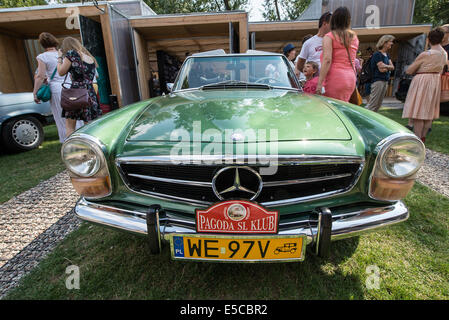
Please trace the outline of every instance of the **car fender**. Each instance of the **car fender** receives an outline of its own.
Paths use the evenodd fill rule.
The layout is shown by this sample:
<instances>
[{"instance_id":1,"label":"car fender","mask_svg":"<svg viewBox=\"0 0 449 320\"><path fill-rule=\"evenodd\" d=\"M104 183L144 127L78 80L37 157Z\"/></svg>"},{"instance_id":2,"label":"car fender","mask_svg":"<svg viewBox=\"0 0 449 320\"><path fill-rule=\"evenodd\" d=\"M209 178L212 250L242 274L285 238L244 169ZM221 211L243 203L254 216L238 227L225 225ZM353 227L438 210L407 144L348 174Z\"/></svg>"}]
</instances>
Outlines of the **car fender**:
<instances>
[{"instance_id":1,"label":"car fender","mask_svg":"<svg viewBox=\"0 0 449 320\"><path fill-rule=\"evenodd\" d=\"M34 103L18 104L4 106L0 106L0 128L5 122L17 117L22 116L34 116L40 120L41 122L46 119L52 117L52 113L50 108L50 104L48 102L44 102L39 104Z\"/></svg>"}]
</instances>

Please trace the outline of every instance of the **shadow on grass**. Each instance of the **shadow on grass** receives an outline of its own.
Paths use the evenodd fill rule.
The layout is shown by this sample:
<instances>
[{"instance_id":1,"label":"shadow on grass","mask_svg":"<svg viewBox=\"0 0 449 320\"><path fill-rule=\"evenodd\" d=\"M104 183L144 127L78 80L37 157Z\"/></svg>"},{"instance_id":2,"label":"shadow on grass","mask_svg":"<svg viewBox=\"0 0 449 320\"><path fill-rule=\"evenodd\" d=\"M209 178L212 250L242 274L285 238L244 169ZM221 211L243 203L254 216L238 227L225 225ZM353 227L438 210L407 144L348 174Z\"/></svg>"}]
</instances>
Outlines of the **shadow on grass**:
<instances>
[{"instance_id":1,"label":"shadow on grass","mask_svg":"<svg viewBox=\"0 0 449 320\"><path fill-rule=\"evenodd\" d=\"M8 299L359 299L363 299L362 281L356 275L344 274L337 265L350 257L357 247L358 238L340 241L332 244L332 253L329 259L325 260L308 253L304 262L298 263L243 264L183 262L171 260L168 245L160 255L150 255L145 238L84 224L76 231L28 276L17 290L10 293ZM69 265L77 265L80 269L80 290L66 290L65 285L66 277L65 270Z\"/></svg>"}]
</instances>

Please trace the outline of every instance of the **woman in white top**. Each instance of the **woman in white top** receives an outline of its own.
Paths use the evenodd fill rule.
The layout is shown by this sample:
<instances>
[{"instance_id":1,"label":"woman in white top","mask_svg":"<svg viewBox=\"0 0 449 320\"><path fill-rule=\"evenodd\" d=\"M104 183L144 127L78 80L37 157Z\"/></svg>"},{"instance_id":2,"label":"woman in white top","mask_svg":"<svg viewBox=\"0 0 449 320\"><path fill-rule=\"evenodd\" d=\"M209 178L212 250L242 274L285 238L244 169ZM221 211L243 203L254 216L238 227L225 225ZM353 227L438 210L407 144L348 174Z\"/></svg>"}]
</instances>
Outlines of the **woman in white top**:
<instances>
[{"instance_id":1,"label":"woman in white top","mask_svg":"<svg viewBox=\"0 0 449 320\"><path fill-rule=\"evenodd\" d=\"M57 128L60 142L64 142L66 135L65 119L61 117L62 111L60 102L61 100L61 96L62 84L65 79L56 72L51 80L50 79L58 63L58 53L57 48L59 44L58 40L51 34L46 32L44 32L39 35L39 42L45 50L45 52L37 56L38 68L37 73L35 77L33 95L34 93L34 99L36 103L40 103L40 101L36 96L37 92L47 78L50 87L51 93L50 105Z\"/></svg>"}]
</instances>

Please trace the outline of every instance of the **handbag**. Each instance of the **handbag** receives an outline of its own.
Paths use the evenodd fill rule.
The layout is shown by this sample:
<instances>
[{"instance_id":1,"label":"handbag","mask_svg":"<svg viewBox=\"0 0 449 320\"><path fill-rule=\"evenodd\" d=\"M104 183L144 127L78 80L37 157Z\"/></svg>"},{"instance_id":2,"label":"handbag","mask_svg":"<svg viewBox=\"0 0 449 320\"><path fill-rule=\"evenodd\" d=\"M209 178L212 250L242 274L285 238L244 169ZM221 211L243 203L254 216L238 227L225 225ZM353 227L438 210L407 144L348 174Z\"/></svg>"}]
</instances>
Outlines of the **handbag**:
<instances>
[{"instance_id":1,"label":"handbag","mask_svg":"<svg viewBox=\"0 0 449 320\"><path fill-rule=\"evenodd\" d=\"M349 100L349 104L350 103L360 106L362 105L363 101L362 97L358 90L357 85L357 81L356 79L356 83L355 88ZM349 60L351 65L354 70L356 78L357 79L357 72L352 62L349 52L348 48L346 48L348 55Z\"/></svg>"},{"instance_id":2,"label":"handbag","mask_svg":"<svg viewBox=\"0 0 449 320\"><path fill-rule=\"evenodd\" d=\"M358 87L356 87L351 96L349 102L350 103L360 106L362 105L363 101L362 97L357 88Z\"/></svg>"},{"instance_id":3,"label":"handbag","mask_svg":"<svg viewBox=\"0 0 449 320\"><path fill-rule=\"evenodd\" d=\"M444 103L445 102L449 102L449 72L447 72L441 75L441 93L440 102Z\"/></svg>"},{"instance_id":4,"label":"handbag","mask_svg":"<svg viewBox=\"0 0 449 320\"><path fill-rule=\"evenodd\" d=\"M66 83L66 79L68 74L65 75L64 82L60 85L62 85L61 98L61 106L64 111L73 112L82 110L91 106L92 102L90 98L89 93L87 88L67 88L64 86Z\"/></svg>"},{"instance_id":5,"label":"handbag","mask_svg":"<svg viewBox=\"0 0 449 320\"><path fill-rule=\"evenodd\" d=\"M50 100L51 98L51 92L50 88L49 83L45 83L41 85L36 94L36 97L40 100L44 102L46 102ZM57 68L55 68L51 76L50 81L53 80L54 77L57 70Z\"/></svg>"}]
</instances>

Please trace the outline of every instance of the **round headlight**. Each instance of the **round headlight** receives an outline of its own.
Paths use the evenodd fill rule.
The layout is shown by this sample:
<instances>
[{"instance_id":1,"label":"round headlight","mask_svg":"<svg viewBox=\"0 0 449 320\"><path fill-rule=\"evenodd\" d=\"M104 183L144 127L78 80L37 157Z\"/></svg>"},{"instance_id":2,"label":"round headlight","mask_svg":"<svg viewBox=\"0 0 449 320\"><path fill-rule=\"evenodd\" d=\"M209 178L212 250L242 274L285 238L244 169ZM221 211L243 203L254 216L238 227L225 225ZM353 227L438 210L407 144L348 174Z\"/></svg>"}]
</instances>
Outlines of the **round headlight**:
<instances>
[{"instance_id":1,"label":"round headlight","mask_svg":"<svg viewBox=\"0 0 449 320\"><path fill-rule=\"evenodd\" d=\"M64 144L62 150L62 157L65 164L70 171L79 176L84 177L89 177L95 175L101 167L101 159L100 150L88 142L78 139L73 139Z\"/></svg>"},{"instance_id":2,"label":"round headlight","mask_svg":"<svg viewBox=\"0 0 449 320\"><path fill-rule=\"evenodd\" d=\"M410 176L417 172L422 165L425 159L425 146L417 139L413 139L407 138L405 139L399 139L396 141L392 141L382 152L380 160L380 167L385 174L393 178L402 178Z\"/></svg>"}]
</instances>

